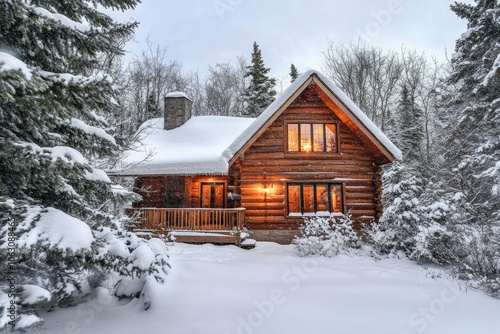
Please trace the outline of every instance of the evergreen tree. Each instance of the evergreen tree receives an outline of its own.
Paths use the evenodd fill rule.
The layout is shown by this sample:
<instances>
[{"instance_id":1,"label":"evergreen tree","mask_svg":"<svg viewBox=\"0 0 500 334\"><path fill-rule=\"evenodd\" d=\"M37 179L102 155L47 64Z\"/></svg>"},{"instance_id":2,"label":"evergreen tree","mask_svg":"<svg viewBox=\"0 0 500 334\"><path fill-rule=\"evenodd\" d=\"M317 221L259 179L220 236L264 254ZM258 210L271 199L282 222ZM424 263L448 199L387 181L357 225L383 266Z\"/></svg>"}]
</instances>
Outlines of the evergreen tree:
<instances>
[{"instance_id":1,"label":"evergreen tree","mask_svg":"<svg viewBox=\"0 0 500 334\"><path fill-rule=\"evenodd\" d=\"M9 300L5 295L13 291L0 292L0 328L11 325L18 329L35 325L43 321L34 313L36 303L43 302L58 306L74 303L76 296L96 287L113 271L119 279L118 288L125 283L125 277L134 277L144 282L149 274L161 280L166 272L166 253L154 243L148 243L124 231L118 218L110 210L130 195L113 184L99 165L119 149L103 116L117 108L112 78L98 71L100 55L118 55L123 52L112 41L131 35L137 23L119 24L97 10L98 6L120 10L134 8L138 0L86 1L33 0L29 1L0 1L0 272L16 275L15 301L17 317L13 319L6 317ZM154 261L137 264L146 252ZM0 286L9 286L6 281L8 276L1 275Z\"/></svg>"},{"instance_id":2,"label":"evergreen tree","mask_svg":"<svg viewBox=\"0 0 500 334\"><path fill-rule=\"evenodd\" d=\"M297 69L294 64L291 64L290 71L289 76L290 74L290 79L292 83L297 79L300 74L299 73Z\"/></svg>"},{"instance_id":3,"label":"evergreen tree","mask_svg":"<svg viewBox=\"0 0 500 334\"><path fill-rule=\"evenodd\" d=\"M441 164L435 168L434 185L429 193L436 203L451 203L451 212L446 219L444 225L454 238L453 247L443 247L449 250L447 258L452 260L455 270L459 277L476 281L476 286L481 286L492 295L500 297L500 197L500 21L500 3L495 0L477 0L475 4L456 3L450 7L459 17L468 20L468 30L457 40L455 52L451 62L452 69L447 81L448 86L453 88L443 94L444 129L440 135L443 145L437 149ZM437 218L441 215L431 214Z\"/></svg>"},{"instance_id":4,"label":"evergreen tree","mask_svg":"<svg viewBox=\"0 0 500 334\"><path fill-rule=\"evenodd\" d=\"M468 21L468 31L457 41L455 54L452 60L452 71L448 82L458 86L458 90L446 98L449 102L447 110L450 115L444 136L447 137L447 146L442 154L446 157L446 163L451 168L447 168L450 186L464 194L466 199L471 205L466 206L474 212L463 212L471 222L500 222L500 74L500 3L495 0L480 0L474 5L455 3L451 8L460 17Z\"/></svg>"},{"instance_id":5,"label":"evergreen tree","mask_svg":"<svg viewBox=\"0 0 500 334\"><path fill-rule=\"evenodd\" d=\"M423 136L422 113L411 96L410 96L406 85L403 85L401 93L401 99L398 105L399 118L398 141L399 148L404 152L405 158L411 162L416 162L421 155L420 153Z\"/></svg>"},{"instance_id":6,"label":"evergreen tree","mask_svg":"<svg viewBox=\"0 0 500 334\"><path fill-rule=\"evenodd\" d=\"M260 115L264 109L268 107L275 99L276 92L274 88L275 84L275 79L267 76L270 69L265 67L261 54L261 50L256 42L254 42L251 63L251 65L247 66L247 70L244 76L250 78L249 84L246 88L244 94L244 99L246 103L246 107L243 116L250 117L256 117Z\"/></svg>"},{"instance_id":7,"label":"evergreen tree","mask_svg":"<svg viewBox=\"0 0 500 334\"><path fill-rule=\"evenodd\" d=\"M384 242L379 242L383 247L383 252L402 251L409 255L414 251L415 242L414 237L418 232L419 227L422 223L423 209L419 199L423 191L423 181L420 177L416 176L413 170L403 163L395 162L384 172L383 177L384 187L383 191L384 213L381 219L381 222L385 228L384 235Z\"/></svg>"}]
</instances>

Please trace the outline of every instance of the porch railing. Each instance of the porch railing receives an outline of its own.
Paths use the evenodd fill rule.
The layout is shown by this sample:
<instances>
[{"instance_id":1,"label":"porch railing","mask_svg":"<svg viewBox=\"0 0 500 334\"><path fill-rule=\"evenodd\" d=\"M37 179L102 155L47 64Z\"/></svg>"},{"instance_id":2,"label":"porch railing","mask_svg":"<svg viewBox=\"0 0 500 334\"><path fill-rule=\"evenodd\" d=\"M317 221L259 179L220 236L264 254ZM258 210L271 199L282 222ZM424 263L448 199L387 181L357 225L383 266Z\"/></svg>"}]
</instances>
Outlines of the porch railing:
<instances>
[{"instance_id":1,"label":"porch railing","mask_svg":"<svg viewBox=\"0 0 500 334\"><path fill-rule=\"evenodd\" d=\"M245 208L224 209L202 208L131 208L126 210L126 214L132 217L136 217L141 223L140 229L155 230L174 231L176 230L183 231L230 231L235 229L239 231L242 229L245 217Z\"/></svg>"}]
</instances>

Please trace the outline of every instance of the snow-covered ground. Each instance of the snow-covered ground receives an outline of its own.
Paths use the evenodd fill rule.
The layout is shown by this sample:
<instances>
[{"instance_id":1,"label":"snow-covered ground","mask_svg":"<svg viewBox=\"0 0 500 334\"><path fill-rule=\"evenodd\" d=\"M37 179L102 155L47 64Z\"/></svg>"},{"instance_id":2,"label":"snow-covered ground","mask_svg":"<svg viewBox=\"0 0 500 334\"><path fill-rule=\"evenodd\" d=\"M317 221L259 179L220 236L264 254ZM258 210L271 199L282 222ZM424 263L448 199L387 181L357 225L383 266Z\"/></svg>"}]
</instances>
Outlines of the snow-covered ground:
<instances>
[{"instance_id":1,"label":"snow-covered ground","mask_svg":"<svg viewBox=\"0 0 500 334\"><path fill-rule=\"evenodd\" d=\"M435 333L500 334L500 301L475 291L466 291L438 270L427 270L407 260L387 259L376 261L367 256L323 258L301 258L296 256L293 247L260 242L254 250L243 250L233 246L195 245L176 244L170 248L172 270L166 284L153 286L152 306L145 312L137 299L130 302L120 301L102 294L79 306L43 314L46 322L43 328L29 333L170 333L237 334L264 333L381 333L386 334Z\"/></svg>"}]
</instances>

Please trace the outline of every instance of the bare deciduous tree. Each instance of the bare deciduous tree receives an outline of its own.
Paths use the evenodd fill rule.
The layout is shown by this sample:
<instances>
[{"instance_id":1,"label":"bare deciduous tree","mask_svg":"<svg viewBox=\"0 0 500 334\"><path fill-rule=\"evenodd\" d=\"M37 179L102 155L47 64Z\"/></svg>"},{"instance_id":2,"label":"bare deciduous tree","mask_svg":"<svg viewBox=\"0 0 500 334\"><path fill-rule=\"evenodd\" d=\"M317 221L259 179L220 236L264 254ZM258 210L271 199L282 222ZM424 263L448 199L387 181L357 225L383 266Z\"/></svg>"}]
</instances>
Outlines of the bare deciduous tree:
<instances>
[{"instance_id":1,"label":"bare deciduous tree","mask_svg":"<svg viewBox=\"0 0 500 334\"><path fill-rule=\"evenodd\" d=\"M208 66L208 76L205 85L206 103L205 114L212 115L237 116L242 114L244 107L244 103L242 98L245 85L245 79L244 75L246 67L246 61L244 57L238 57L236 66L232 66L230 62L224 63L217 63L213 66Z\"/></svg>"},{"instance_id":2,"label":"bare deciduous tree","mask_svg":"<svg viewBox=\"0 0 500 334\"><path fill-rule=\"evenodd\" d=\"M394 109L397 98L399 79L402 70L402 66L398 59L398 55L393 52L385 52L380 48L370 47L364 44L336 45L330 41L325 56L325 64L323 70L371 119L383 130L391 123L392 117L391 111Z\"/></svg>"},{"instance_id":3,"label":"bare deciduous tree","mask_svg":"<svg viewBox=\"0 0 500 334\"><path fill-rule=\"evenodd\" d=\"M438 120L437 103L437 93L442 83L442 78L444 77L443 68L434 58L430 59L423 54L420 54L415 51L409 51L403 46L400 60L403 70L401 77L402 85L406 85L409 94L411 98L418 106L422 113L422 127L423 139L421 160L429 162L431 159L432 147L435 141L436 128Z\"/></svg>"},{"instance_id":4,"label":"bare deciduous tree","mask_svg":"<svg viewBox=\"0 0 500 334\"><path fill-rule=\"evenodd\" d=\"M325 64L323 70L381 129L394 139L401 135L399 124L401 115L398 115L398 103L403 87L406 87L409 100L413 101L422 113L422 124L414 125L422 127L423 138L420 159L427 161L431 160L432 146L435 140L434 135L437 121L436 100L442 76L442 67L437 61L415 51L410 51L403 47L400 53L383 51L381 48L371 47L364 44L337 45L330 42L325 53Z\"/></svg>"},{"instance_id":5,"label":"bare deciduous tree","mask_svg":"<svg viewBox=\"0 0 500 334\"><path fill-rule=\"evenodd\" d=\"M124 94L126 110L131 114L131 117L136 128L143 122L148 119L162 116L163 97L169 92L174 91L184 91L188 86L188 79L182 72L182 65L179 61L168 60L167 53L167 48L158 46L154 47L148 38L147 43L148 49L132 61L127 69L128 75L128 84Z\"/></svg>"}]
</instances>

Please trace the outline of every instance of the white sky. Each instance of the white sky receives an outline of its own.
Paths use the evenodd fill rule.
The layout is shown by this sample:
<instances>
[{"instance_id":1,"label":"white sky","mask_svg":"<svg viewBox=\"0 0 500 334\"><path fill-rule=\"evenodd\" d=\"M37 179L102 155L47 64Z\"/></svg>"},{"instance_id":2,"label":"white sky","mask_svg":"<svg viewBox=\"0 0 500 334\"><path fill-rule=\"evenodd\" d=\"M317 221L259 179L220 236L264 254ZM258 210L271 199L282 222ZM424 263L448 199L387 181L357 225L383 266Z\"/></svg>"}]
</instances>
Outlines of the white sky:
<instances>
[{"instance_id":1,"label":"white sky","mask_svg":"<svg viewBox=\"0 0 500 334\"><path fill-rule=\"evenodd\" d=\"M126 47L135 55L147 47L145 42L147 35L155 45L168 46L168 58L182 62L185 71L199 71L203 77L208 65L220 62L234 61L237 56L244 55L249 62L254 40L260 45L265 65L271 68L271 77L287 76L291 62L302 72L311 69L321 70L324 60L323 52L327 49L328 42L345 43L356 41L360 37L369 44L399 51L402 45L445 60L445 48L450 56L453 52L455 42L466 29L466 23L448 9L453 0L238 0L144 0L134 11L112 14L120 21L132 19L140 21L135 40ZM462 2L473 3L473 0L463 0Z\"/></svg>"}]
</instances>

